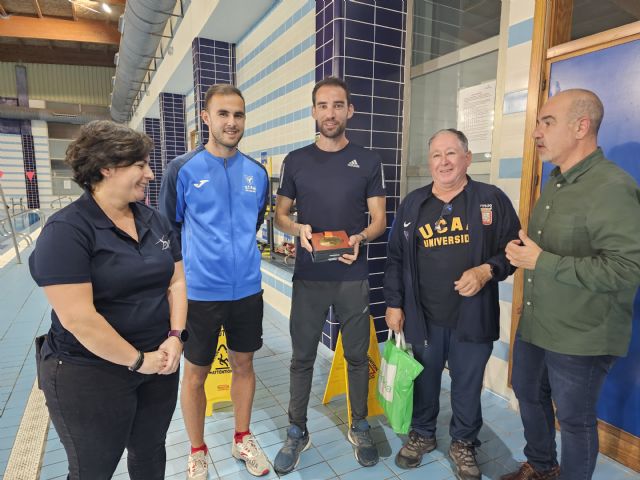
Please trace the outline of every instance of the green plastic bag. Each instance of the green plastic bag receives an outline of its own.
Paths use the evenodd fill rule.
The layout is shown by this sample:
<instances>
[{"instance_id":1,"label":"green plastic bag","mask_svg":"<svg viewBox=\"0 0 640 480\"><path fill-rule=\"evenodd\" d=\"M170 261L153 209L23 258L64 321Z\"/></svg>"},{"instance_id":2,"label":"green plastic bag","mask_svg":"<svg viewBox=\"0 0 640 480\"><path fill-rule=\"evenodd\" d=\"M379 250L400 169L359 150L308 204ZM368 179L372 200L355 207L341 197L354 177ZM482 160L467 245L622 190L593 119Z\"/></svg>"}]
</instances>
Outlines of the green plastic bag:
<instances>
[{"instance_id":1,"label":"green plastic bag","mask_svg":"<svg viewBox=\"0 0 640 480\"><path fill-rule=\"evenodd\" d=\"M377 397L394 432L401 434L407 434L411 423L413 407L413 387L414 379L423 371L423 366L413 358L411 351L406 345L403 332L396 335L395 343L392 337L392 331L389 329L389 335L384 347L378 379L377 392Z\"/></svg>"}]
</instances>

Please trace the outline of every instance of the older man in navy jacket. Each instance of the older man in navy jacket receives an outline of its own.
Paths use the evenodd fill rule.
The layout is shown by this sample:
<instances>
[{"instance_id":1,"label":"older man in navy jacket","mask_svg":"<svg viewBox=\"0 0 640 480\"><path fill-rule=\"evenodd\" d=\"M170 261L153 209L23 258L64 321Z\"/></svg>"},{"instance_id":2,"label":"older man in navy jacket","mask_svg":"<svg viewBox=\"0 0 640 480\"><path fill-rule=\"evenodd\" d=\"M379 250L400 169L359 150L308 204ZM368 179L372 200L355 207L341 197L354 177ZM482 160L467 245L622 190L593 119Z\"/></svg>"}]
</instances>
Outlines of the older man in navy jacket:
<instances>
[{"instance_id":1,"label":"older man in navy jacket","mask_svg":"<svg viewBox=\"0 0 640 480\"><path fill-rule=\"evenodd\" d=\"M479 444L477 436L482 424L480 397L485 367L492 351L493 341L499 338L499 308L498 283L515 271L505 256L505 246L518 236L520 225L517 215L508 197L497 187L470 179L466 174L471 161L467 137L460 131L449 129L437 132L429 141L429 168L434 182L412 192L400 204L390 236L384 283L387 326L397 332L404 331L407 342L412 344L414 356L425 368L416 379L412 425L408 441L396 455L396 464L402 468L419 467L423 455L436 448L435 432L438 413L442 371L447 360L451 378L451 401L453 413L450 425L451 445L449 452L459 480L481 479L475 449Z\"/></svg>"}]
</instances>

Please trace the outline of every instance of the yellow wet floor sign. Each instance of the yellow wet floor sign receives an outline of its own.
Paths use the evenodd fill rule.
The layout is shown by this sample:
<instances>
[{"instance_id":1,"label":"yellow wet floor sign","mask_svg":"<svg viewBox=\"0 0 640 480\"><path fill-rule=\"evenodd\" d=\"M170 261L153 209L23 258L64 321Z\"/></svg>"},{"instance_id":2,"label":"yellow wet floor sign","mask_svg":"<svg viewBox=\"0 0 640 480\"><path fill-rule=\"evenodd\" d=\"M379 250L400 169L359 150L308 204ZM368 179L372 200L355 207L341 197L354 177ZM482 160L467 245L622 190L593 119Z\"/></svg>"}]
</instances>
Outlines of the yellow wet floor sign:
<instances>
[{"instance_id":1,"label":"yellow wet floor sign","mask_svg":"<svg viewBox=\"0 0 640 480\"><path fill-rule=\"evenodd\" d=\"M219 402L226 402L231 401L230 392L232 373L229 361L227 344L225 330L221 328L218 340L216 355L211 367L205 383L206 405L206 415L211 416L213 412L213 404Z\"/></svg>"},{"instance_id":2,"label":"yellow wet floor sign","mask_svg":"<svg viewBox=\"0 0 640 480\"><path fill-rule=\"evenodd\" d=\"M351 408L348 391L348 378L347 369L342 342L341 331L338 338L330 371L323 398L322 403L326 404L337 395L343 394L347 394L347 402L349 425L351 424ZM370 342L368 354L369 372L368 398L367 402L368 408L368 416L374 416L384 414L383 410L378 401L376 395L378 371L380 366L380 355L376 333L372 317L370 317Z\"/></svg>"}]
</instances>

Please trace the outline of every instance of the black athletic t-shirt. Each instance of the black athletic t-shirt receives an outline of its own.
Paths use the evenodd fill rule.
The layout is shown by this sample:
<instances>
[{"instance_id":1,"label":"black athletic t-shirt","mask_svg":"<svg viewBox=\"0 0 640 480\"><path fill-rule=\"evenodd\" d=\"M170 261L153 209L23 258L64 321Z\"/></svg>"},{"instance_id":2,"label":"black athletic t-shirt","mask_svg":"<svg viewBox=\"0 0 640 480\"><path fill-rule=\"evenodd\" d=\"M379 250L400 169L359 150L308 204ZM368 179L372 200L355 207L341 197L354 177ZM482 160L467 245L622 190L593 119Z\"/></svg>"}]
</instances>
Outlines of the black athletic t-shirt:
<instances>
[{"instance_id":1,"label":"black athletic t-shirt","mask_svg":"<svg viewBox=\"0 0 640 480\"><path fill-rule=\"evenodd\" d=\"M311 225L313 232L345 230L348 236L359 233L368 225L367 210L367 198L386 195L380 155L370 150L350 143L339 152L328 152L320 150L315 143L289 153L284 160L282 167L278 194L296 200L299 223ZM349 280L365 280L368 276L366 250L361 250L356 262L350 266L338 261L313 263L309 252L301 248L297 239L296 260L294 278L305 280L338 281Z\"/></svg>"},{"instance_id":2,"label":"black athletic t-shirt","mask_svg":"<svg viewBox=\"0 0 640 480\"><path fill-rule=\"evenodd\" d=\"M418 279L421 305L427 321L442 327L456 328L461 297L454 289L454 282L459 279L463 272L471 267L469 250L470 245L465 198L466 193L462 192L447 204L433 195L420 207L416 233L417 237Z\"/></svg>"}]
</instances>

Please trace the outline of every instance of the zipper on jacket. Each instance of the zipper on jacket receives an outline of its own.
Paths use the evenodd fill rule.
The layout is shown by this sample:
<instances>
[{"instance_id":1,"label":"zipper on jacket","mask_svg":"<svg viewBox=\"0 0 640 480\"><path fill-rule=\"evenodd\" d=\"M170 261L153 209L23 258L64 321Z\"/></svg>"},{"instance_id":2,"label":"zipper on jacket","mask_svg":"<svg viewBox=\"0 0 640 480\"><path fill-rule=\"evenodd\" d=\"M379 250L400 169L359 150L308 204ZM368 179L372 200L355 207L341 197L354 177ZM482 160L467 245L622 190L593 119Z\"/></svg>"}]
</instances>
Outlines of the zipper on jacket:
<instances>
[{"instance_id":1,"label":"zipper on jacket","mask_svg":"<svg viewBox=\"0 0 640 480\"><path fill-rule=\"evenodd\" d=\"M233 272L232 295L235 300L236 292L236 275L237 271L236 262L234 234L233 221L232 194L232 187L227 166L228 168L228 158L223 158L224 164L225 173L228 185L228 205L230 218L231 254L233 262Z\"/></svg>"},{"instance_id":2,"label":"zipper on jacket","mask_svg":"<svg viewBox=\"0 0 640 480\"><path fill-rule=\"evenodd\" d=\"M419 283L418 278L417 256L416 233L417 222L422 205L430 198L428 196L421 201L418 207L418 211L416 213L416 218L412 221L413 225L411 233L411 250L410 256L413 255L414 261L414 267L412 270L412 280L414 283L414 299L418 308L422 308L418 288ZM426 319L423 312L424 343L424 347L428 347L428 330L426 324Z\"/></svg>"}]
</instances>

